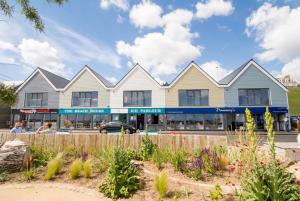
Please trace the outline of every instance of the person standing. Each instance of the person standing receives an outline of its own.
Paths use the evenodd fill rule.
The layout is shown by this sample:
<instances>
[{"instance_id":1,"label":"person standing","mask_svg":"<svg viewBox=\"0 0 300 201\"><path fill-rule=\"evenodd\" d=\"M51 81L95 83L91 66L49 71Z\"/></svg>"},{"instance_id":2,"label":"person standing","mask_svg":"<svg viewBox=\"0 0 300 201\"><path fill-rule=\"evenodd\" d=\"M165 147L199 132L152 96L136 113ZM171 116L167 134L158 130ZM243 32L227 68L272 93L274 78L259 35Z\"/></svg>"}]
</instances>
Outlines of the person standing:
<instances>
[{"instance_id":1,"label":"person standing","mask_svg":"<svg viewBox=\"0 0 300 201\"><path fill-rule=\"evenodd\" d=\"M11 134L16 134L25 133L25 132L22 127L21 123L18 121L16 121L14 126L10 131Z\"/></svg>"},{"instance_id":2,"label":"person standing","mask_svg":"<svg viewBox=\"0 0 300 201\"><path fill-rule=\"evenodd\" d=\"M289 129L289 119L287 115L284 119L285 131L287 131L288 133Z\"/></svg>"}]
</instances>

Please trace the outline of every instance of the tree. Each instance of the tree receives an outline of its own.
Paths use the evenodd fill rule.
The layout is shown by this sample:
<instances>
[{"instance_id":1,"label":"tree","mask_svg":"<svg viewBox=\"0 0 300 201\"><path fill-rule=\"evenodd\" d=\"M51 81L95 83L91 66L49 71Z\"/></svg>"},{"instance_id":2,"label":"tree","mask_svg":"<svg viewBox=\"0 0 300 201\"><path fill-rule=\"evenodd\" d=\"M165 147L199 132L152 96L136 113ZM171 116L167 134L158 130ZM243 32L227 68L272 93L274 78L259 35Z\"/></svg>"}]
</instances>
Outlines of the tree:
<instances>
[{"instance_id":1,"label":"tree","mask_svg":"<svg viewBox=\"0 0 300 201\"><path fill-rule=\"evenodd\" d=\"M17 101L17 99L16 88L11 86L7 86L1 83L0 84L0 104L3 104L11 107L15 105Z\"/></svg>"},{"instance_id":2,"label":"tree","mask_svg":"<svg viewBox=\"0 0 300 201\"><path fill-rule=\"evenodd\" d=\"M39 31L42 32L44 31L44 24L36 8L30 5L30 0L16 0L16 4L20 6L22 14L26 17L25 18L34 24L34 28ZM5 16L11 17L14 11L14 6L8 3L8 0L0 0L0 11L2 11ZM58 5L62 5L63 3L69 1L67 0L45 0L49 3L53 3Z\"/></svg>"}]
</instances>

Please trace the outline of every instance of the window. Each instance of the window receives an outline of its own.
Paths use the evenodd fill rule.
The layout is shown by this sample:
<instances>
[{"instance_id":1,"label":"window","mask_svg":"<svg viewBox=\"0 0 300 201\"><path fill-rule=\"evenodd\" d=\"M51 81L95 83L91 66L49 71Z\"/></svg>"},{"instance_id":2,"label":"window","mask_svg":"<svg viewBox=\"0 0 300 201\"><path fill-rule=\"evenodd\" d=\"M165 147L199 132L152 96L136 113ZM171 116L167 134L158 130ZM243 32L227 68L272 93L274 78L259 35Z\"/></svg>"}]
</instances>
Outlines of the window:
<instances>
[{"instance_id":1,"label":"window","mask_svg":"<svg viewBox=\"0 0 300 201\"><path fill-rule=\"evenodd\" d=\"M90 92L73 92L72 95L72 107L97 107L98 103L98 92L94 91Z\"/></svg>"},{"instance_id":2,"label":"window","mask_svg":"<svg viewBox=\"0 0 300 201\"><path fill-rule=\"evenodd\" d=\"M200 90L179 90L179 106L208 106L209 102L209 90L207 89L202 89Z\"/></svg>"},{"instance_id":3,"label":"window","mask_svg":"<svg viewBox=\"0 0 300 201\"><path fill-rule=\"evenodd\" d=\"M25 93L25 107L47 107L48 105L48 93Z\"/></svg>"},{"instance_id":4,"label":"window","mask_svg":"<svg viewBox=\"0 0 300 201\"><path fill-rule=\"evenodd\" d=\"M263 89L238 89L239 99L239 105L242 106L265 106L269 105L269 89L261 88Z\"/></svg>"},{"instance_id":5,"label":"window","mask_svg":"<svg viewBox=\"0 0 300 201\"><path fill-rule=\"evenodd\" d=\"M147 91L124 91L123 94L123 106L126 107L144 107L151 106L151 91L149 90Z\"/></svg>"}]
</instances>

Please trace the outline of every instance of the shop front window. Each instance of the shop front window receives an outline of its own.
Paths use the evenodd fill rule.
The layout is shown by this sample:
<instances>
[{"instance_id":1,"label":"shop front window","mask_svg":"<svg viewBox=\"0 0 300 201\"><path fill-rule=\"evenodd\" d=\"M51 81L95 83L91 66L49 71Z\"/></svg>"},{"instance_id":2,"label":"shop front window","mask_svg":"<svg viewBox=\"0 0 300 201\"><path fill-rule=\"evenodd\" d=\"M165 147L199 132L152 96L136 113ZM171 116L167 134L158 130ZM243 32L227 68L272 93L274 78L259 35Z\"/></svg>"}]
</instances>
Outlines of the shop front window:
<instances>
[{"instance_id":1,"label":"shop front window","mask_svg":"<svg viewBox=\"0 0 300 201\"><path fill-rule=\"evenodd\" d=\"M205 116L205 120L204 124L205 126L205 130L222 130L224 129L223 122L223 115L221 114L206 114Z\"/></svg>"},{"instance_id":2,"label":"shop front window","mask_svg":"<svg viewBox=\"0 0 300 201\"><path fill-rule=\"evenodd\" d=\"M97 107L98 103L98 93L97 91L94 91L90 92L73 92L72 95L72 107Z\"/></svg>"},{"instance_id":3,"label":"shop front window","mask_svg":"<svg viewBox=\"0 0 300 201\"><path fill-rule=\"evenodd\" d=\"M105 125L104 124L109 122L109 115L105 114L96 114L98 115L93 115L93 128L95 129L99 129L101 125Z\"/></svg>"},{"instance_id":4,"label":"shop front window","mask_svg":"<svg viewBox=\"0 0 300 201\"><path fill-rule=\"evenodd\" d=\"M263 88L261 89L238 89L239 99L239 105L242 106L268 106L270 102L269 99L269 89Z\"/></svg>"},{"instance_id":5,"label":"shop front window","mask_svg":"<svg viewBox=\"0 0 300 201\"><path fill-rule=\"evenodd\" d=\"M167 114L167 130L184 130L185 128L185 114Z\"/></svg>"},{"instance_id":6,"label":"shop front window","mask_svg":"<svg viewBox=\"0 0 300 201\"><path fill-rule=\"evenodd\" d=\"M34 131L41 127L43 122L44 114L34 113L36 114L29 114L28 119L27 127L29 129L27 130Z\"/></svg>"},{"instance_id":7,"label":"shop front window","mask_svg":"<svg viewBox=\"0 0 300 201\"><path fill-rule=\"evenodd\" d=\"M235 114L235 123L236 129L241 130L245 130L245 114Z\"/></svg>"},{"instance_id":8,"label":"shop front window","mask_svg":"<svg viewBox=\"0 0 300 201\"><path fill-rule=\"evenodd\" d=\"M209 104L209 90L207 89L198 89L196 90L179 90L179 106L208 106Z\"/></svg>"},{"instance_id":9,"label":"shop front window","mask_svg":"<svg viewBox=\"0 0 300 201\"><path fill-rule=\"evenodd\" d=\"M204 115L202 114L187 114L186 117L186 130L204 130Z\"/></svg>"},{"instance_id":10,"label":"shop front window","mask_svg":"<svg viewBox=\"0 0 300 201\"><path fill-rule=\"evenodd\" d=\"M112 121L114 122L118 122L127 123L127 114L112 114Z\"/></svg>"},{"instance_id":11,"label":"shop front window","mask_svg":"<svg viewBox=\"0 0 300 201\"><path fill-rule=\"evenodd\" d=\"M76 114L70 114L66 115L61 115L60 120L60 127L63 128L74 128L76 123Z\"/></svg>"},{"instance_id":12,"label":"shop front window","mask_svg":"<svg viewBox=\"0 0 300 201\"><path fill-rule=\"evenodd\" d=\"M147 91L124 91L123 94L123 106L126 107L151 107L151 91L149 90L145 90Z\"/></svg>"},{"instance_id":13,"label":"shop front window","mask_svg":"<svg viewBox=\"0 0 300 201\"><path fill-rule=\"evenodd\" d=\"M58 115L54 113L48 113L44 115L44 122L46 123L50 123L52 124L52 128L54 129L57 128L57 121Z\"/></svg>"},{"instance_id":14,"label":"shop front window","mask_svg":"<svg viewBox=\"0 0 300 201\"><path fill-rule=\"evenodd\" d=\"M92 120L92 115L90 114L79 114L77 115L76 128L91 128Z\"/></svg>"},{"instance_id":15,"label":"shop front window","mask_svg":"<svg viewBox=\"0 0 300 201\"><path fill-rule=\"evenodd\" d=\"M25 93L25 107L47 107L48 105L48 93Z\"/></svg>"}]
</instances>

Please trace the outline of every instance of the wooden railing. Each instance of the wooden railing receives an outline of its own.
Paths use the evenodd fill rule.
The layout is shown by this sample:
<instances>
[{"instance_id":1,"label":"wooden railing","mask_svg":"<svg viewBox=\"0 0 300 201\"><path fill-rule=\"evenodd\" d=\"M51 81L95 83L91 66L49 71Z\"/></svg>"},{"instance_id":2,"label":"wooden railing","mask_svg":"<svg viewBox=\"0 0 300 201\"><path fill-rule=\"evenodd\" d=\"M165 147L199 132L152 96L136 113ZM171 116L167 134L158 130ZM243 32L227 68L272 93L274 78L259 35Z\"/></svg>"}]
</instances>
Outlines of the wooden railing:
<instances>
[{"instance_id":1,"label":"wooden railing","mask_svg":"<svg viewBox=\"0 0 300 201\"><path fill-rule=\"evenodd\" d=\"M114 134L110 135L93 133L85 133L63 134L12 134L0 131L0 143L11 140L18 139L23 141L31 145L37 145L45 147L50 147L58 151L62 151L69 146L73 146L82 147L84 151L99 150L104 148L108 148L116 146L123 144L124 147L130 147L134 149L138 149L142 143L142 139L145 135L134 134L124 135L124 140L120 134ZM207 135L198 135L176 134L159 134L157 135L149 135L153 142L162 148L164 147L169 148L173 150L184 149L187 151L193 151L197 149L205 147L209 147L221 145L227 145L227 136Z\"/></svg>"}]
</instances>

